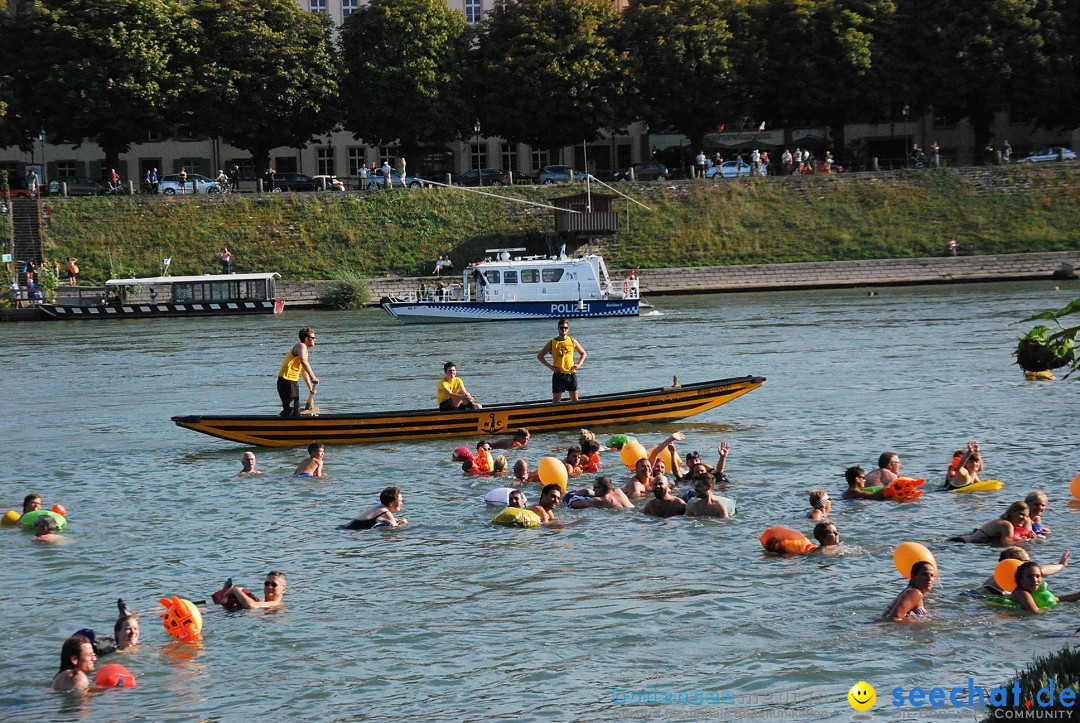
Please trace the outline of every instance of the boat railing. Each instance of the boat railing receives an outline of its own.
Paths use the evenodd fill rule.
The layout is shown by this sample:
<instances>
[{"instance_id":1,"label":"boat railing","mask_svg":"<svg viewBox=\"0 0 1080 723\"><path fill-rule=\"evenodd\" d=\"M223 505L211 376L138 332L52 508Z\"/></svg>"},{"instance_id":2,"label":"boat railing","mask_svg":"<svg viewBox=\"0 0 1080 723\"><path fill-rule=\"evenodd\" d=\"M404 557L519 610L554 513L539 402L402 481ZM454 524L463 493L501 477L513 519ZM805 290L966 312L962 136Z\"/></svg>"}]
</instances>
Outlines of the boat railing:
<instances>
[{"instance_id":1,"label":"boat railing","mask_svg":"<svg viewBox=\"0 0 1080 723\"><path fill-rule=\"evenodd\" d=\"M394 297L394 301L401 301L407 303L439 303L464 300L464 289L461 285L438 286L434 288L429 288L422 284L415 291Z\"/></svg>"},{"instance_id":2,"label":"boat railing","mask_svg":"<svg viewBox=\"0 0 1080 723\"><path fill-rule=\"evenodd\" d=\"M621 293L621 298L626 299L636 299L640 298L639 281L635 274L635 276L628 277L622 282Z\"/></svg>"}]
</instances>

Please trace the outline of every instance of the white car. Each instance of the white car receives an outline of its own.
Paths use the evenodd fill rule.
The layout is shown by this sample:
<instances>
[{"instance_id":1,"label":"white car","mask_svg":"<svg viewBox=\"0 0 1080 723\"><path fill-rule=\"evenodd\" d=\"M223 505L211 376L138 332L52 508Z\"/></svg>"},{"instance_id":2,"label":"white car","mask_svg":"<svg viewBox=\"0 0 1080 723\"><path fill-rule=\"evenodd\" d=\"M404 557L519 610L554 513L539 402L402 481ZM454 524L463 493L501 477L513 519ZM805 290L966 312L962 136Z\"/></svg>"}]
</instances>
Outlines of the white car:
<instances>
[{"instance_id":1,"label":"white car","mask_svg":"<svg viewBox=\"0 0 1080 723\"><path fill-rule=\"evenodd\" d=\"M1070 149L1059 147L1050 147L1034 151L1029 155L1016 161L1018 163L1031 163L1056 161L1062 158L1065 160L1076 160L1077 154Z\"/></svg>"},{"instance_id":2,"label":"white car","mask_svg":"<svg viewBox=\"0 0 1080 723\"><path fill-rule=\"evenodd\" d=\"M345 185L342 181L335 176L327 175L317 175L312 177L316 184L317 188L321 187L322 179L325 179L325 186L327 191L343 192L346 190Z\"/></svg>"},{"instance_id":3,"label":"white car","mask_svg":"<svg viewBox=\"0 0 1080 723\"><path fill-rule=\"evenodd\" d=\"M186 194L192 194L195 190L197 184L198 194L214 194L221 193L221 186L215 181L205 176L189 173L186 182L182 183L180 174L173 174L165 175L158 184L158 193L167 195Z\"/></svg>"}]
</instances>

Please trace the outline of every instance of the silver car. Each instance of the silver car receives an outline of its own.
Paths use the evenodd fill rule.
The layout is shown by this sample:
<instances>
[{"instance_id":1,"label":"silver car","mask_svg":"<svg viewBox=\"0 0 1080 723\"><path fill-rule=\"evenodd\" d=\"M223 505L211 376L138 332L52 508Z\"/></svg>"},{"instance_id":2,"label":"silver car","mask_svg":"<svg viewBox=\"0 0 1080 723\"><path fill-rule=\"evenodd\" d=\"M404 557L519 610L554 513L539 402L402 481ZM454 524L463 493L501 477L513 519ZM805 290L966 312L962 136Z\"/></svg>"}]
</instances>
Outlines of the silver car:
<instances>
[{"instance_id":1,"label":"silver car","mask_svg":"<svg viewBox=\"0 0 1080 723\"><path fill-rule=\"evenodd\" d=\"M1056 161L1062 158L1065 160L1076 160L1077 154L1070 149L1059 147L1050 147L1035 151L1027 156L1016 161L1018 163L1032 163Z\"/></svg>"},{"instance_id":2,"label":"silver car","mask_svg":"<svg viewBox=\"0 0 1080 723\"><path fill-rule=\"evenodd\" d=\"M221 193L221 186L215 181L205 176L189 173L186 182L182 182L180 174L173 174L165 175L158 184L158 193L168 195L185 194L189 195L195 193L196 185L198 194L216 194Z\"/></svg>"}]
</instances>

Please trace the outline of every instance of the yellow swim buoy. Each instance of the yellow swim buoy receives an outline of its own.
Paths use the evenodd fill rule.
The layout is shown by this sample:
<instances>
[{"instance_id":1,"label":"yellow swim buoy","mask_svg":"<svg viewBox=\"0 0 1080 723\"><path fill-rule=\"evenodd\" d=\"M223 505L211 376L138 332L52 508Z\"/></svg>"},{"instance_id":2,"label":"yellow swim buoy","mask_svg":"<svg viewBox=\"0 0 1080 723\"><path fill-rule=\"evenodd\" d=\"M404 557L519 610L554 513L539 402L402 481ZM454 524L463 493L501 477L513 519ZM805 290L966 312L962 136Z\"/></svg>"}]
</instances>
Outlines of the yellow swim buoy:
<instances>
[{"instance_id":1,"label":"yellow swim buoy","mask_svg":"<svg viewBox=\"0 0 1080 723\"><path fill-rule=\"evenodd\" d=\"M514 507L507 507L492 519L492 523L509 527L518 527L522 528L537 527L541 526L541 521L539 515L533 511Z\"/></svg>"},{"instance_id":2,"label":"yellow swim buoy","mask_svg":"<svg viewBox=\"0 0 1080 723\"><path fill-rule=\"evenodd\" d=\"M1050 370L1044 370L1042 371L1028 371L1024 373L1025 379L1031 381L1052 381L1058 379Z\"/></svg>"}]
</instances>

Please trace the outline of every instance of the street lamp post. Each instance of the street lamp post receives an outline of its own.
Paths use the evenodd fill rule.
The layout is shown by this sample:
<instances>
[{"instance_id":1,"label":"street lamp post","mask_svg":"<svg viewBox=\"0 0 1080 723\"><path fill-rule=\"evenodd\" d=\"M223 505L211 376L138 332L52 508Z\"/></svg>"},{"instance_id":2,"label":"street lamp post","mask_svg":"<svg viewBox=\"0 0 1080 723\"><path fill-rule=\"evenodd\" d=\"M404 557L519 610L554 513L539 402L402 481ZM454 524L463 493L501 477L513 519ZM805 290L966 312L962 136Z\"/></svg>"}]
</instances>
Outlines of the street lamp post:
<instances>
[{"instance_id":1,"label":"street lamp post","mask_svg":"<svg viewBox=\"0 0 1080 723\"><path fill-rule=\"evenodd\" d=\"M904 121L904 139L905 155L908 156L908 151L907 147L910 134L909 131L908 119L910 114L910 107L906 102L901 110Z\"/></svg>"},{"instance_id":2,"label":"street lamp post","mask_svg":"<svg viewBox=\"0 0 1080 723\"><path fill-rule=\"evenodd\" d=\"M43 185L46 183L47 174L47 170L45 154L45 150L46 132L42 129L39 134L39 138L41 146L42 170L40 184Z\"/></svg>"},{"instance_id":3,"label":"street lamp post","mask_svg":"<svg viewBox=\"0 0 1080 723\"><path fill-rule=\"evenodd\" d=\"M474 124L474 131L476 135L476 142L474 148L476 169L478 174L478 182L481 187L482 185L482 173L480 167L480 141L481 123L477 118Z\"/></svg>"}]
</instances>

